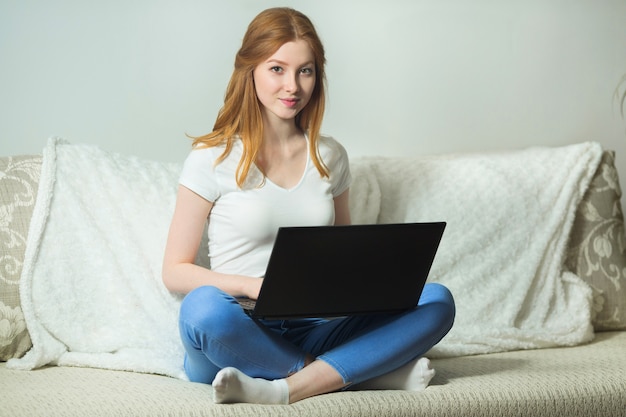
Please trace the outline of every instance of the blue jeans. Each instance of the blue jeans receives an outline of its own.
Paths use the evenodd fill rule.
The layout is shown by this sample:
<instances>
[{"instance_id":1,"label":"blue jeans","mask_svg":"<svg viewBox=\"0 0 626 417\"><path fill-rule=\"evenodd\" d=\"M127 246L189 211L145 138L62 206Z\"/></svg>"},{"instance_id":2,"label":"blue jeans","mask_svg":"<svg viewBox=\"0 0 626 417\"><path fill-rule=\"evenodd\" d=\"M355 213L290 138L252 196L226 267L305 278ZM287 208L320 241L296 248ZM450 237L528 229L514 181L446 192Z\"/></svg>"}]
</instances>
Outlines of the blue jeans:
<instances>
[{"instance_id":1,"label":"blue jeans","mask_svg":"<svg viewBox=\"0 0 626 417\"><path fill-rule=\"evenodd\" d=\"M186 296L181 306L179 325L181 337L185 350L185 371L190 380L196 382L211 383L218 371L225 367L234 367L251 377L258 377L271 380L285 377L303 368L307 354L324 361L337 370L346 384L356 384L391 371L421 356L442 339L452 327L455 313L454 299L448 289L440 284L430 283L425 286L417 307L407 312L388 314L360 315L334 319L256 320L249 317L233 297L214 287L208 286L197 288Z\"/></svg>"}]
</instances>

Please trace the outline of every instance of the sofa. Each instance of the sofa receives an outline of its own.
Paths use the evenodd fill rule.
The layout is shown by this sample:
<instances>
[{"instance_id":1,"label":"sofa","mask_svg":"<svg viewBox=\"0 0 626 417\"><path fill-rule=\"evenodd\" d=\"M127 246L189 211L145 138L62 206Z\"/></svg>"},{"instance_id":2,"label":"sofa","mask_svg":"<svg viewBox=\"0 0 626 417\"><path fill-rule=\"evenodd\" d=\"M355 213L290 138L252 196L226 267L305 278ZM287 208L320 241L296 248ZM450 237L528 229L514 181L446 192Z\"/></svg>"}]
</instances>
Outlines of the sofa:
<instances>
[{"instance_id":1,"label":"sofa","mask_svg":"<svg viewBox=\"0 0 626 417\"><path fill-rule=\"evenodd\" d=\"M557 148L531 148L506 151L407 157L362 157L351 159L353 182L350 201L354 224L443 220L449 223L429 279L448 284L457 301L457 318L452 331L429 355L437 374L423 392L350 390L318 396L287 406L212 403L212 386L188 382L182 372L181 348L177 345L176 310L181 296L167 293L160 282L159 265L180 166L109 153L91 145L74 145L54 137L41 154L0 157L0 360L0 416L373 416L626 416L626 247L619 181L614 163L615 154L593 142ZM197 262L205 262L200 250Z\"/></svg>"}]
</instances>

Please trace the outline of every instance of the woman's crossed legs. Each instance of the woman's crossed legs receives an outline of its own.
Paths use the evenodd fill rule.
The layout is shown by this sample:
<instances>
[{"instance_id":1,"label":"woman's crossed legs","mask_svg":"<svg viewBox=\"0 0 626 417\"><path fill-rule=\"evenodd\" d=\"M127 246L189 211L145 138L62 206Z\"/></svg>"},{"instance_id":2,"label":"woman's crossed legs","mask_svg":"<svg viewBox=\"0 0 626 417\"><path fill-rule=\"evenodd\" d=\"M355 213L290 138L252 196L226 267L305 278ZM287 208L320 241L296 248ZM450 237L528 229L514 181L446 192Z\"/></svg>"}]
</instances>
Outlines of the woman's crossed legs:
<instances>
[{"instance_id":1,"label":"woman's crossed legs","mask_svg":"<svg viewBox=\"0 0 626 417\"><path fill-rule=\"evenodd\" d=\"M233 297L213 287L198 288L186 297L181 308L180 325L181 336L186 350L185 369L191 381L213 383L216 402L290 403L318 394L335 391L357 383L359 389L425 389L434 373L428 360L420 357L447 334L454 320L454 302L449 290L438 284L426 284L417 308L403 313L354 316L332 320L312 319L284 321L256 321L246 315Z\"/></svg>"}]
</instances>

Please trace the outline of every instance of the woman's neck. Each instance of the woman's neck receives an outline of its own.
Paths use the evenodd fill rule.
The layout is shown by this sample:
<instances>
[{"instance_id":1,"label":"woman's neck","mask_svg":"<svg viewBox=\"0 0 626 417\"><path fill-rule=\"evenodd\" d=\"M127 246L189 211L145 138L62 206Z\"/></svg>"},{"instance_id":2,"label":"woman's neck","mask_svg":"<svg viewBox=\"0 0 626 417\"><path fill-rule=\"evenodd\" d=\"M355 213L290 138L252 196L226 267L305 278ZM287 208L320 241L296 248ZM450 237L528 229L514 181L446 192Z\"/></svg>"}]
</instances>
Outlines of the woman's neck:
<instances>
[{"instance_id":1,"label":"woman's neck","mask_svg":"<svg viewBox=\"0 0 626 417\"><path fill-rule=\"evenodd\" d=\"M260 168L264 175L277 185L286 188L290 188L296 185L300 180L306 165L307 151L307 142L304 134L294 123L287 123L288 121L280 120L284 123L265 123L263 140L255 161L258 168Z\"/></svg>"},{"instance_id":2,"label":"woman's neck","mask_svg":"<svg viewBox=\"0 0 626 417\"><path fill-rule=\"evenodd\" d=\"M300 138L304 135L300 128L296 126L295 120L283 120L275 118L272 121L270 117L264 117L264 125L263 146L284 146L295 138Z\"/></svg>"}]
</instances>

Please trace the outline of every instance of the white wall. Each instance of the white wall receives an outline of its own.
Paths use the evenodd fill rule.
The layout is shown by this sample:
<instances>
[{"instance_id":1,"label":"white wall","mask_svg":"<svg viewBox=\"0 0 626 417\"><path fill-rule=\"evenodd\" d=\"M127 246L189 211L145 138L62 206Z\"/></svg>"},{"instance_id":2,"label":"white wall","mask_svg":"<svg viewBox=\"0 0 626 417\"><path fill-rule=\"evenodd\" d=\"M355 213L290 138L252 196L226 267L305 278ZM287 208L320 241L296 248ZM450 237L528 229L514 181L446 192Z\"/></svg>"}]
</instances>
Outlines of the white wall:
<instances>
[{"instance_id":1,"label":"white wall","mask_svg":"<svg viewBox=\"0 0 626 417\"><path fill-rule=\"evenodd\" d=\"M249 21L263 8L287 4L306 12L315 23L328 51L329 104L324 130L343 142L351 155L412 155L444 152L527 147L531 145L560 145L593 139L616 151L622 182L626 183L626 122L620 115L613 95L626 69L626 0L295 0L291 1L121 0L97 1L65 0L0 0L0 155L40 152L48 136L61 135L73 142L95 143L114 151L168 161L182 161L190 146L184 134L202 134L210 131L221 103L236 51Z\"/></svg>"}]
</instances>

